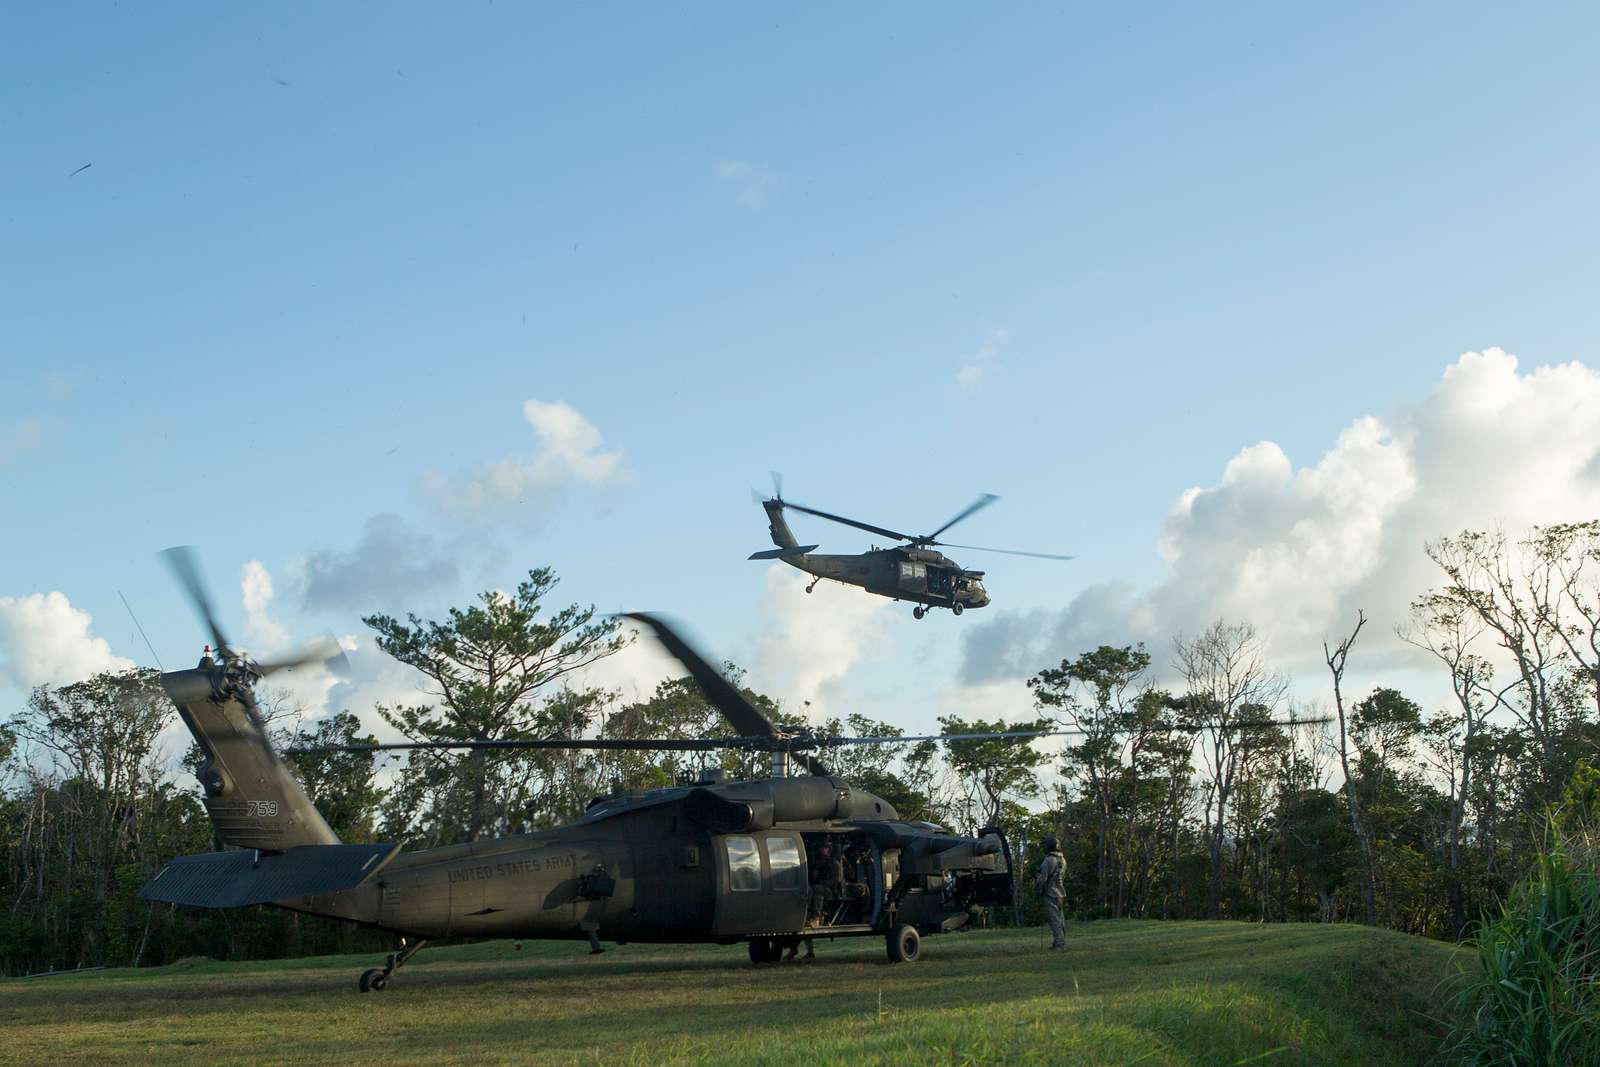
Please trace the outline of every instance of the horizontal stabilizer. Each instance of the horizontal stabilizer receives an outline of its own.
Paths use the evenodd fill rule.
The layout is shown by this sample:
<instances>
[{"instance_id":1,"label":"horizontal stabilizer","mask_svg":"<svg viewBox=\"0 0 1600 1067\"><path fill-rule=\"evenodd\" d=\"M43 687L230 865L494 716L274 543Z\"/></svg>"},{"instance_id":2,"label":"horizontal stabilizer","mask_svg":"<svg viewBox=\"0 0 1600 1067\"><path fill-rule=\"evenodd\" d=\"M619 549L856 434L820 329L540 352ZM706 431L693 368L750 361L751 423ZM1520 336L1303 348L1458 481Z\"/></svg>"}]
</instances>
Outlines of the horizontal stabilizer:
<instances>
[{"instance_id":1,"label":"horizontal stabilizer","mask_svg":"<svg viewBox=\"0 0 1600 1067\"><path fill-rule=\"evenodd\" d=\"M797 546L760 551L751 554L747 559L751 560L761 560L782 559L806 554L817 549L818 545L814 544L807 546Z\"/></svg>"},{"instance_id":2,"label":"horizontal stabilizer","mask_svg":"<svg viewBox=\"0 0 1600 1067\"><path fill-rule=\"evenodd\" d=\"M139 891L140 898L199 907L224 908L298 898L355 888L384 868L400 850L399 844L302 845L280 853L243 849L179 857L168 864Z\"/></svg>"}]
</instances>

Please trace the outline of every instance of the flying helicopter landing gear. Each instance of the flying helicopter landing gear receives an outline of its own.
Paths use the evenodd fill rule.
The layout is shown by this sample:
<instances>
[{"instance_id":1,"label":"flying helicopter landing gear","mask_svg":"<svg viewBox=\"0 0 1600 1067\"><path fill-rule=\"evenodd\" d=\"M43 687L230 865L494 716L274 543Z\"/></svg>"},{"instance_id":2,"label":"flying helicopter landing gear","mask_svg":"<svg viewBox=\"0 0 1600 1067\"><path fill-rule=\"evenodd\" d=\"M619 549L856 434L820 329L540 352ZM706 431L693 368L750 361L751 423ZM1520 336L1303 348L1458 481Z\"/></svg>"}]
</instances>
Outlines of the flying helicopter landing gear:
<instances>
[{"instance_id":1,"label":"flying helicopter landing gear","mask_svg":"<svg viewBox=\"0 0 1600 1067\"><path fill-rule=\"evenodd\" d=\"M359 990L364 993L382 991L387 988L390 976L426 944L427 940L420 940L413 944L408 944L405 938L401 938L399 952L388 955L385 967L369 969L362 974L359 981Z\"/></svg>"},{"instance_id":2,"label":"flying helicopter landing gear","mask_svg":"<svg viewBox=\"0 0 1600 1067\"><path fill-rule=\"evenodd\" d=\"M954 602L951 607L952 613L957 616L961 615L965 607L959 602Z\"/></svg>"},{"instance_id":3,"label":"flying helicopter landing gear","mask_svg":"<svg viewBox=\"0 0 1600 1067\"><path fill-rule=\"evenodd\" d=\"M820 575L813 578L815 579L805 587L805 591L808 595L813 592L815 587L819 584L822 579Z\"/></svg>"},{"instance_id":4,"label":"flying helicopter landing gear","mask_svg":"<svg viewBox=\"0 0 1600 1067\"><path fill-rule=\"evenodd\" d=\"M920 605L914 607L913 612L913 618L920 620L926 615L926 608Z\"/></svg>"}]
</instances>

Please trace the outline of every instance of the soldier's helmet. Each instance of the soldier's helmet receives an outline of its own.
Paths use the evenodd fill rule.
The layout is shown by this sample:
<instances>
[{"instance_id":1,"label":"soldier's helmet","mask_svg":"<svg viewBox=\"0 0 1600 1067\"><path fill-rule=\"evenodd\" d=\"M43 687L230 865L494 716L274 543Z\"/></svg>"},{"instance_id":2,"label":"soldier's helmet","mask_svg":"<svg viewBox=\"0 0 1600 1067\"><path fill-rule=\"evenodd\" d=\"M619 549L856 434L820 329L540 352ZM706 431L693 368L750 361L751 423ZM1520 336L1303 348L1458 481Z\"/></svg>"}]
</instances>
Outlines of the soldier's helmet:
<instances>
[{"instance_id":1,"label":"soldier's helmet","mask_svg":"<svg viewBox=\"0 0 1600 1067\"><path fill-rule=\"evenodd\" d=\"M1048 836L1042 839L1041 844L1043 848L1046 852L1056 852L1059 848L1059 843L1056 837L1052 836Z\"/></svg>"}]
</instances>

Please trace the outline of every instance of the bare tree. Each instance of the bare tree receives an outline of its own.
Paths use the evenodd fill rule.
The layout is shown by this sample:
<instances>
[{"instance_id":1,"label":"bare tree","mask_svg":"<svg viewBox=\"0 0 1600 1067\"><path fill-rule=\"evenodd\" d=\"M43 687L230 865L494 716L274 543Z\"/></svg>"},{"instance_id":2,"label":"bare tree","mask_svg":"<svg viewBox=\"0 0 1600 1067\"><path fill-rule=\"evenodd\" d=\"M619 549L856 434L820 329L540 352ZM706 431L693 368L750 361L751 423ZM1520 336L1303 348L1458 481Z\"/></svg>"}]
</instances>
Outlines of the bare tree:
<instances>
[{"instance_id":1,"label":"bare tree","mask_svg":"<svg viewBox=\"0 0 1600 1067\"><path fill-rule=\"evenodd\" d=\"M1193 639L1180 636L1174 642L1177 666L1186 683L1186 693L1179 702L1181 714L1198 729L1198 746L1201 753L1201 785L1205 798L1205 827L1210 865L1206 913L1214 918L1219 916L1228 807L1235 785L1239 754L1238 721L1258 717L1279 702L1286 688L1284 680L1266 668L1260 635L1250 622L1229 623L1219 620Z\"/></svg>"},{"instance_id":2,"label":"bare tree","mask_svg":"<svg viewBox=\"0 0 1600 1067\"><path fill-rule=\"evenodd\" d=\"M1428 544L1424 550L1446 575L1447 583L1424 598L1436 614L1459 613L1464 620L1475 620L1509 658L1516 671L1516 684L1494 692L1480 679L1475 688L1481 694L1495 696L1488 712L1503 706L1521 723L1538 746L1546 768L1553 763L1556 741L1565 719L1558 685L1565 667L1575 666L1572 649L1577 648L1578 635L1561 622L1566 581L1561 568L1566 540L1558 536L1540 541L1537 527L1533 539L1522 544L1530 550L1516 554L1503 533L1466 532ZM1574 591L1581 589L1582 568L1570 569Z\"/></svg>"},{"instance_id":3,"label":"bare tree","mask_svg":"<svg viewBox=\"0 0 1600 1067\"><path fill-rule=\"evenodd\" d=\"M80 962L98 957L114 939L117 959L138 962L144 943L126 944L124 925L105 921L105 910L117 891L116 870L122 863L150 863L143 850L148 815L161 802L164 767L156 741L172 712L152 669L102 673L62 687L38 686L31 692L26 711L11 721L5 735L19 740L32 751L23 757L29 803L19 858L26 872L11 908L14 915L26 905L47 921L52 936L61 944L74 946ZM62 901L92 903L92 907L59 907Z\"/></svg>"},{"instance_id":4,"label":"bare tree","mask_svg":"<svg viewBox=\"0 0 1600 1067\"><path fill-rule=\"evenodd\" d=\"M1375 882L1372 850L1369 835L1361 817L1358 797L1350 767L1347 716L1342 694L1342 681L1349 653L1366 622L1365 615L1358 611L1356 626L1332 651L1324 639L1323 645L1326 661L1332 675L1334 698L1338 724L1338 749L1352 830L1359 844L1362 866L1365 921L1370 925L1376 925Z\"/></svg>"},{"instance_id":5,"label":"bare tree","mask_svg":"<svg viewBox=\"0 0 1600 1067\"><path fill-rule=\"evenodd\" d=\"M1541 623L1558 637L1589 691L1597 712L1600 716L1600 519L1587 522L1534 527L1529 538L1522 543L1546 579L1531 588L1533 603Z\"/></svg>"},{"instance_id":6,"label":"bare tree","mask_svg":"<svg viewBox=\"0 0 1600 1067\"><path fill-rule=\"evenodd\" d=\"M1412 603L1409 621L1396 627L1397 637L1429 653L1449 670L1457 711L1436 714L1425 729L1430 762L1446 779L1450 804L1445 830L1447 881L1450 887L1453 929L1460 934L1467 921L1460 842L1475 760L1469 757L1483 729L1487 712L1504 704L1508 691L1521 683L1519 678L1496 690L1493 684L1493 666L1471 648L1487 628L1478 615L1456 597L1431 593Z\"/></svg>"}]
</instances>

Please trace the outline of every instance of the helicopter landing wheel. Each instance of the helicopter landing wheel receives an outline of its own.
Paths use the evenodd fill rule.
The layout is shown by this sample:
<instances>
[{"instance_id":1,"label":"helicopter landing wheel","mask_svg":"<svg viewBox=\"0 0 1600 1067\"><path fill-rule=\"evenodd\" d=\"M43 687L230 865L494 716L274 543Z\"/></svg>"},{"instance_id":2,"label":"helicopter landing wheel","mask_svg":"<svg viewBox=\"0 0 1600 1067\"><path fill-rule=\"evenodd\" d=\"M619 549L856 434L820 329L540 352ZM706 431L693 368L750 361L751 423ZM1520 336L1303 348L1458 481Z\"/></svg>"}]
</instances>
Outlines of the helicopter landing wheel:
<instances>
[{"instance_id":1,"label":"helicopter landing wheel","mask_svg":"<svg viewBox=\"0 0 1600 1067\"><path fill-rule=\"evenodd\" d=\"M916 929L909 925L901 925L887 935L886 942L887 953L891 962L913 962L920 956L920 937Z\"/></svg>"},{"instance_id":2,"label":"helicopter landing wheel","mask_svg":"<svg viewBox=\"0 0 1600 1067\"><path fill-rule=\"evenodd\" d=\"M960 602L957 602L952 604L951 610L954 615L958 616L962 614L964 607Z\"/></svg>"},{"instance_id":3,"label":"helicopter landing wheel","mask_svg":"<svg viewBox=\"0 0 1600 1067\"><path fill-rule=\"evenodd\" d=\"M775 938L757 938L750 941L748 947L749 955L752 963L757 965L775 963L779 962L783 956L784 944Z\"/></svg>"},{"instance_id":4,"label":"helicopter landing wheel","mask_svg":"<svg viewBox=\"0 0 1600 1067\"><path fill-rule=\"evenodd\" d=\"M359 982L359 990L364 993L382 991L387 988L388 980L388 973L383 968L371 968L362 973Z\"/></svg>"},{"instance_id":5,"label":"helicopter landing wheel","mask_svg":"<svg viewBox=\"0 0 1600 1067\"><path fill-rule=\"evenodd\" d=\"M926 608L920 605L913 608L913 618L920 620L925 616L926 612Z\"/></svg>"}]
</instances>

